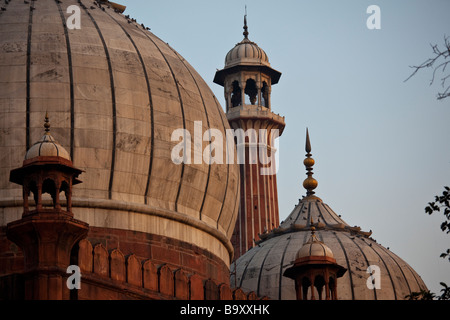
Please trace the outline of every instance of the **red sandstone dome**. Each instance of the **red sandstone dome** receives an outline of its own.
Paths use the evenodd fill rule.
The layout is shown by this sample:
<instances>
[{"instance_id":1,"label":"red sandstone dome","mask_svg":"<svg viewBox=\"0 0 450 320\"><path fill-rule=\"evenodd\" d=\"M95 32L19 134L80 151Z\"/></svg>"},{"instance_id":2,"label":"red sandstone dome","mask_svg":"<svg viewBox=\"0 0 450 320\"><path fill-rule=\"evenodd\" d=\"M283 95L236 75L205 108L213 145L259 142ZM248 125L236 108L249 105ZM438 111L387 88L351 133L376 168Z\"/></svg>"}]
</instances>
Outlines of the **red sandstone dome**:
<instances>
[{"instance_id":1,"label":"red sandstone dome","mask_svg":"<svg viewBox=\"0 0 450 320\"><path fill-rule=\"evenodd\" d=\"M185 129L194 133L194 121L202 121L203 132L210 128L219 129L224 135L229 126L222 108L207 84L188 62L167 44L134 20L119 12L119 8L104 1L67 1L41 0L29 2L10 1L0 15L0 104L1 132L0 147L2 155L0 173L0 241L5 241L5 226L22 216L22 189L8 180L10 171L20 166L27 152L42 135L42 122L47 111L52 124L52 135L67 151L75 167L85 171L79 178L84 182L73 189L73 211L75 218L88 223L90 227L88 238L92 245L100 244L109 251L118 248L126 256L131 254L176 268L183 266L186 270L219 282L228 282L228 269L233 250L230 239L235 223L238 208L239 182L238 166L233 164L175 164L171 159L171 149L180 141L171 141L171 134L176 129ZM81 10L81 29L69 29L65 20L71 15L65 12L69 5L78 5ZM10 262L1 265L0 276L16 271L20 266L18 253L11 253L9 246L0 255L16 255ZM209 144L205 140L203 149Z\"/></svg>"}]
</instances>

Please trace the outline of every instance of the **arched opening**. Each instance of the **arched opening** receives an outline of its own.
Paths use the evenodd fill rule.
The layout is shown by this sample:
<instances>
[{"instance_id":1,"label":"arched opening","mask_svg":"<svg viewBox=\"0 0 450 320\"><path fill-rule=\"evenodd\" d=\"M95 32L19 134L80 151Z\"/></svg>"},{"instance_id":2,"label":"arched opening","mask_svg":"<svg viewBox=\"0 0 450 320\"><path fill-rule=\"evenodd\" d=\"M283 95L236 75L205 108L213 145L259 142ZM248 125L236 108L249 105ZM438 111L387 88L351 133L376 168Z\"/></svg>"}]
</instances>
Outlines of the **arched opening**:
<instances>
[{"instance_id":1,"label":"arched opening","mask_svg":"<svg viewBox=\"0 0 450 320\"><path fill-rule=\"evenodd\" d=\"M245 92L245 103L248 104L254 105L256 104L258 91L257 89L255 80L251 79L249 79L246 81Z\"/></svg>"},{"instance_id":2,"label":"arched opening","mask_svg":"<svg viewBox=\"0 0 450 320\"><path fill-rule=\"evenodd\" d=\"M325 280L324 279L321 275L317 275L314 280L314 285L317 290L318 295L318 299L321 300L322 300L322 298L323 288L325 284Z\"/></svg>"},{"instance_id":3,"label":"arched opening","mask_svg":"<svg viewBox=\"0 0 450 320\"><path fill-rule=\"evenodd\" d=\"M24 192L24 206L25 211L31 211L36 210L36 208L38 200L38 189L35 181L31 180L29 183L23 190Z\"/></svg>"},{"instance_id":4,"label":"arched opening","mask_svg":"<svg viewBox=\"0 0 450 320\"><path fill-rule=\"evenodd\" d=\"M332 301L333 300L337 300L336 287L336 280L335 278L330 276L329 279L329 285L328 283L329 289L329 293Z\"/></svg>"},{"instance_id":5,"label":"arched opening","mask_svg":"<svg viewBox=\"0 0 450 320\"><path fill-rule=\"evenodd\" d=\"M234 107L241 105L242 101L241 93L241 89L238 81L234 81L232 84L231 102L231 106Z\"/></svg>"},{"instance_id":6,"label":"arched opening","mask_svg":"<svg viewBox=\"0 0 450 320\"><path fill-rule=\"evenodd\" d=\"M45 179L42 185L42 203L44 208L55 208L56 204L56 187L55 183L56 182L51 179L47 178L48 179ZM52 205L48 205L48 203L52 203Z\"/></svg>"},{"instance_id":7,"label":"arched opening","mask_svg":"<svg viewBox=\"0 0 450 320\"><path fill-rule=\"evenodd\" d=\"M59 190L60 196L60 202L63 203L65 202L66 204L66 210L69 211L70 211L71 203L70 204L71 191L69 187L69 184L65 181L63 181Z\"/></svg>"},{"instance_id":8,"label":"arched opening","mask_svg":"<svg viewBox=\"0 0 450 320\"><path fill-rule=\"evenodd\" d=\"M302 299L304 300L308 300L308 291L311 285L311 283L308 277L303 277L303 279L301 281Z\"/></svg>"}]
</instances>

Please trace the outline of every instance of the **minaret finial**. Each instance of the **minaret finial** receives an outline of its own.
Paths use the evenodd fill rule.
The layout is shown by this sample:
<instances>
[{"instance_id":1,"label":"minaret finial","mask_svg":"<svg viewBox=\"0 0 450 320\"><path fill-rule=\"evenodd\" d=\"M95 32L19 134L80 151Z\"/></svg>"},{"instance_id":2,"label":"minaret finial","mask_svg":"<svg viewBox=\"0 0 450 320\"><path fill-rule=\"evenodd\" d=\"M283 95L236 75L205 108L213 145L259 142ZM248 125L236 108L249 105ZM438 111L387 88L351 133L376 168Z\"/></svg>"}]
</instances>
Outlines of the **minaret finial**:
<instances>
[{"instance_id":1,"label":"minaret finial","mask_svg":"<svg viewBox=\"0 0 450 320\"><path fill-rule=\"evenodd\" d=\"M45 121L44 125L45 131L45 132L49 132L50 130L50 124L48 114L48 113L46 110Z\"/></svg>"},{"instance_id":2,"label":"minaret finial","mask_svg":"<svg viewBox=\"0 0 450 320\"><path fill-rule=\"evenodd\" d=\"M317 180L312 177L313 173L312 168L315 162L313 158L311 156L311 146L310 142L308 129L307 128L306 134L306 138L305 151L307 152L305 160L303 162L306 168L308 177L304 180L303 185L304 187L307 191L307 196L312 196L316 192L312 191L318 186L318 184Z\"/></svg>"},{"instance_id":3,"label":"minaret finial","mask_svg":"<svg viewBox=\"0 0 450 320\"><path fill-rule=\"evenodd\" d=\"M305 150L309 155L310 157L311 147L310 140L309 136L308 127L306 130L306 137Z\"/></svg>"},{"instance_id":4,"label":"minaret finial","mask_svg":"<svg viewBox=\"0 0 450 320\"><path fill-rule=\"evenodd\" d=\"M248 34L247 19L247 7L245 4L245 9L244 22L244 26L243 28L244 30L243 34L246 40L247 38L248 40L248 36L249 32Z\"/></svg>"}]
</instances>

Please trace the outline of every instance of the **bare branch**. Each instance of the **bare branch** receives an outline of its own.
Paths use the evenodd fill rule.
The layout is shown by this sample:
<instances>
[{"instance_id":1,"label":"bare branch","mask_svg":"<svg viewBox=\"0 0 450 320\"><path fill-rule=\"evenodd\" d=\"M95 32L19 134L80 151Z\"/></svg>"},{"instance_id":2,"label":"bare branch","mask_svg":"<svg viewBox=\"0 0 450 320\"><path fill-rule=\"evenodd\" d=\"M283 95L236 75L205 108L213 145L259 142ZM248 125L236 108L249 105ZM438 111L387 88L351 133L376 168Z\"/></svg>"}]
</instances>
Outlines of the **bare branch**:
<instances>
[{"instance_id":1,"label":"bare branch","mask_svg":"<svg viewBox=\"0 0 450 320\"><path fill-rule=\"evenodd\" d=\"M438 71L442 72L444 75L441 79L441 84L445 91L437 94L437 99L440 100L444 99L450 96L450 85L445 88L446 82L446 80L450 78L450 74L446 75L444 74L446 70L447 65L450 64L450 60L445 62L450 56L450 41L448 36L444 36L444 50L441 50L438 45L434 45L430 44L434 55L434 57L428 59L421 64L417 66L409 66L414 70L410 76L403 81L405 82L415 75L419 70L427 68L433 68L432 76L430 82L431 86L434 82ZM436 66L433 65L439 60L443 61Z\"/></svg>"}]
</instances>

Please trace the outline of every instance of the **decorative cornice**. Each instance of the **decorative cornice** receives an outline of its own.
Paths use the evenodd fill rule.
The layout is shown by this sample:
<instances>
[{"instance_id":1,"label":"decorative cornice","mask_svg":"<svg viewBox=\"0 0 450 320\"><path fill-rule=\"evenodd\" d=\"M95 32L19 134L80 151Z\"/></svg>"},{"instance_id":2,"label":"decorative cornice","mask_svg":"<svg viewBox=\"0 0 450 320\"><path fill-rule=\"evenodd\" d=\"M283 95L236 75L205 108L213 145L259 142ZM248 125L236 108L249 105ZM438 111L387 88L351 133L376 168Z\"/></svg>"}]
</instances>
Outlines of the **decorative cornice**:
<instances>
[{"instance_id":1,"label":"decorative cornice","mask_svg":"<svg viewBox=\"0 0 450 320\"><path fill-rule=\"evenodd\" d=\"M315 231L335 231L347 232L352 235L361 236L367 238L371 237L372 231L367 232L361 230L361 227L357 226L352 227L339 223L331 225L326 225L322 222L314 223ZM254 243L258 244L264 241L272 238L277 236L289 233L301 231L311 231L311 227L309 225L297 224L293 223L288 227L284 228L280 227L274 229L270 232L259 234L260 239Z\"/></svg>"}]
</instances>

